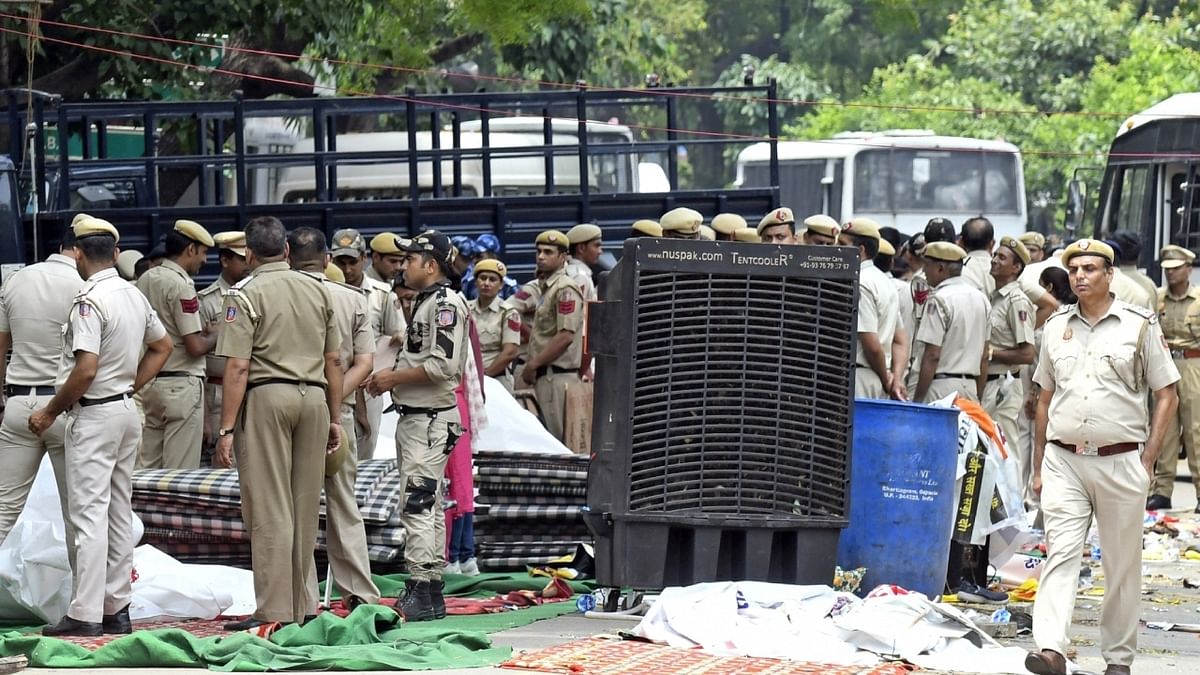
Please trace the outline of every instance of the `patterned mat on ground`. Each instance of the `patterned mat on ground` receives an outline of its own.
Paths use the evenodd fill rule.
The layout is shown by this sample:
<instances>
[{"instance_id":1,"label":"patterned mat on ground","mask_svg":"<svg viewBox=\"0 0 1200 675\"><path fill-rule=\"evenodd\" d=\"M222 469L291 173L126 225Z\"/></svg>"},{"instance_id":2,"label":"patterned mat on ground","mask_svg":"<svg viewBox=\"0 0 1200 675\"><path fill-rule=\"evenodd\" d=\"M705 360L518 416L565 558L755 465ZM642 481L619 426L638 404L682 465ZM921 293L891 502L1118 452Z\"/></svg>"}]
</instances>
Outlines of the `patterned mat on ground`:
<instances>
[{"instance_id":1,"label":"patterned mat on ground","mask_svg":"<svg viewBox=\"0 0 1200 675\"><path fill-rule=\"evenodd\" d=\"M213 620L199 619L175 619L166 618L160 619L134 622L134 629L138 631L147 631L165 629L180 629L198 638L203 638L230 635L229 631L224 630L223 625L227 620L222 618ZM77 637L65 636L58 639L77 645L89 651L93 651L123 636L119 635L103 635L98 637Z\"/></svg>"},{"instance_id":2,"label":"patterned mat on ground","mask_svg":"<svg viewBox=\"0 0 1200 675\"><path fill-rule=\"evenodd\" d=\"M758 675L905 675L915 669L910 666L893 663L870 666L845 666L749 657L730 657L711 655L695 649L684 649L648 643L604 638L586 638L542 650L522 653L501 664L502 668L548 672L583 673L590 675L641 675L645 673L687 673L691 675L728 675L750 673Z\"/></svg>"}]
</instances>

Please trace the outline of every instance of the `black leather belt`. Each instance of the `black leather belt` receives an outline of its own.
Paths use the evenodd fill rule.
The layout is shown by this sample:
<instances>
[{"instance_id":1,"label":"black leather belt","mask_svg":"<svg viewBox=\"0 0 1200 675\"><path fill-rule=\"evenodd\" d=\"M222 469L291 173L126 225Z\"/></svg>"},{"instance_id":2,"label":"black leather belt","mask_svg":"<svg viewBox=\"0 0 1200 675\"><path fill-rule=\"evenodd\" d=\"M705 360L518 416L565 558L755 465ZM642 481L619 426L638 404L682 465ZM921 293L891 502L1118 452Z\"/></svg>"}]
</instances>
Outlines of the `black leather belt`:
<instances>
[{"instance_id":1,"label":"black leather belt","mask_svg":"<svg viewBox=\"0 0 1200 675\"><path fill-rule=\"evenodd\" d=\"M936 373L932 378L936 380L941 379L977 379L977 375L957 373Z\"/></svg>"},{"instance_id":2,"label":"black leather belt","mask_svg":"<svg viewBox=\"0 0 1200 675\"><path fill-rule=\"evenodd\" d=\"M201 377L201 375L190 373L183 371L160 371L156 376L156 378L171 378L194 377Z\"/></svg>"},{"instance_id":3,"label":"black leather belt","mask_svg":"<svg viewBox=\"0 0 1200 675\"><path fill-rule=\"evenodd\" d=\"M295 380L283 378L268 378L261 380L248 383L246 387L247 391L260 386L275 384L287 384L297 386L304 385L323 389L327 386L323 383L314 381Z\"/></svg>"},{"instance_id":4,"label":"black leather belt","mask_svg":"<svg viewBox=\"0 0 1200 675\"><path fill-rule=\"evenodd\" d=\"M445 407L435 408L417 407L401 405L396 408L400 415L428 415L432 416L455 409L458 406L454 405Z\"/></svg>"},{"instance_id":5,"label":"black leather belt","mask_svg":"<svg viewBox=\"0 0 1200 675\"><path fill-rule=\"evenodd\" d=\"M988 374L986 379L989 381L993 381L1001 378L1007 375L1012 375L1016 378L1019 374L1019 371L1008 371L1003 373Z\"/></svg>"},{"instance_id":6,"label":"black leather belt","mask_svg":"<svg viewBox=\"0 0 1200 675\"><path fill-rule=\"evenodd\" d=\"M539 379L551 373L557 374L572 373L577 373L579 368L564 368L551 365L552 366L544 366L536 370L536 378Z\"/></svg>"},{"instance_id":7,"label":"black leather belt","mask_svg":"<svg viewBox=\"0 0 1200 675\"><path fill-rule=\"evenodd\" d=\"M7 397L22 396L32 394L38 396L51 396L56 393L54 386L37 386L15 385L10 384L4 387L4 395Z\"/></svg>"},{"instance_id":8,"label":"black leather belt","mask_svg":"<svg viewBox=\"0 0 1200 675\"><path fill-rule=\"evenodd\" d=\"M116 395L100 398L80 398L78 403L82 407L86 407L104 404L123 400L131 395L127 393L124 393Z\"/></svg>"}]
</instances>

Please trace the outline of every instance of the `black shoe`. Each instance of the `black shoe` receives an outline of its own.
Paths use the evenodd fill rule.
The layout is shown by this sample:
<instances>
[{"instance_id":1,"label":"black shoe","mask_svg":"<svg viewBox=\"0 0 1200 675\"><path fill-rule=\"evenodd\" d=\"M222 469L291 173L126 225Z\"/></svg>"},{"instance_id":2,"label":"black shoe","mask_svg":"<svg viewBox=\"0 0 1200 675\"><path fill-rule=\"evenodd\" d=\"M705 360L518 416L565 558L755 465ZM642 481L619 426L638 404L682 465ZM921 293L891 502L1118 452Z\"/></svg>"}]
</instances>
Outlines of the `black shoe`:
<instances>
[{"instance_id":1,"label":"black shoe","mask_svg":"<svg viewBox=\"0 0 1200 675\"><path fill-rule=\"evenodd\" d=\"M362 605L369 604L362 598L355 595L349 595L343 598L343 603L349 613L353 613L355 609Z\"/></svg>"},{"instance_id":2,"label":"black shoe","mask_svg":"<svg viewBox=\"0 0 1200 675\"><path fill-rule=\"evenodd\" d=\"M64 616L57 624L43 628L42 635L54 637L67 636L96 637L100 636L104 633L102 624L98 622L87 622L74 619L69 616Z\"/></svg>"},{"instance_id":3,"label":"black shoe","mask_svg":"<svg viewBox=\"0 0 1200 675\"><path fill-rule=\"evenodd\" d=\"M1168 509L1172 509L1172 503L1169 497L1162 495L1155 494L1148 498L1146 504L1146 510L1153 511Z\"/></svg>"},{"instance_id":4,"label":"black shoe","mask_svg":"<svg viewBox=\"0 0 1200 675\"><path fill-rule=\"evenodd\" d=\"M1194 510L1194 513L1200 514L1200 504L1199 502Z\"/></svg>"},{"instance_id":5,"label":"black shoe","mask_svg":"<svg viewBox=\"0 0 1200 675\"><path fill-rule=\"evenodd\" d=\"M251 617L238 621L224 624L223 629L230 632L236 632L245 631L275 622L261 620ZM280 625L286 625L287 622L280 622Z\"/></svg>"},{"instance_id":6,"label":"black shoe","mask_svg":"<svg viewBox=\"0 0 1200 675\"><path fill-rule=\"evenodd\" d=\"M991 590L968 581L964 580L960 585L957 594L960 601L970 602L984 604L1008 604L1009 598L1007 594Z\"/></svg>"},{"instance_id":7,"label":"black shoe","mask_svg":"<svg viewBox=\"0 0 1200 675\"><path fill-rule=\"evenodd\" d=\"M113 614L109 614L103 615L102 622L102 629L104 634L129 634L133 632L129 613L129 607L128 605Z\"/></svg>"},{"instance_id":8,"label":"black shoe","mask_svg":"<svg viewBox=\"0 0 1200 675\"><path fill-rule=\"evenodd\" d=\"M430 595L430 581L419 581L411 578L406 581L405 592L397 599L396 610L401 613L407 622L417 622L433 620L435 616Z\"/></svg>"},{"instance_id":9,"label":"black shoe","mask_svg":"<svg viewBox=\"0 0 1200 675\"><path fill-rule=\"evenodd\" d=\"M441 619L446 617L447 613L443 592L444 588L444 583L441 579L430 582L430 597L435 619Z\"/></svg>"},{"instance_id":10,"label":"black shoe","mask_svg":"<svg viewBox=\"0 0 1200 675\"><path fill-rule=\"evenodd\" d=\"M302 625L306 625L317 618L318 614L310 614L303 617Z\"/></svg>"}]
</instances>

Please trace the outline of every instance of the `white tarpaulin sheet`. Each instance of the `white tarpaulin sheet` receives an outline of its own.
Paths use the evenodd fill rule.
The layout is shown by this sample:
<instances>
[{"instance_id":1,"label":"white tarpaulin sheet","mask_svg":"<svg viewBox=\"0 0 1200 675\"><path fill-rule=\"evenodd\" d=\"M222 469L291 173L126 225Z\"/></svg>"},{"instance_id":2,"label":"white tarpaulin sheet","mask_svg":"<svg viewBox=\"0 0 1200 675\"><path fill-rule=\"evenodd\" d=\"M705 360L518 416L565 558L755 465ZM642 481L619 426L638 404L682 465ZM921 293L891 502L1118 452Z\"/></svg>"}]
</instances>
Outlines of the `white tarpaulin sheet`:
<instances>
[{"instance_id":1,"label":"white tarpaulin sheet","mask_svg":"<svg viewBox=\"0 0 1200 675\"><path fill-rule=\"evenodd\" d=\"M885 658L901 658L922 667L968 673L1027 674L1023 664L1026 650L1002 646L978 630L968 618L950 606L931 602L927 597L881 586L864 599L823 586L799 586L758 582L717 582L665 589L634 631L636 635L675 647L698 648L715 654L765 657L847 665L873 665Z\"/></svg>"}]
</instances>

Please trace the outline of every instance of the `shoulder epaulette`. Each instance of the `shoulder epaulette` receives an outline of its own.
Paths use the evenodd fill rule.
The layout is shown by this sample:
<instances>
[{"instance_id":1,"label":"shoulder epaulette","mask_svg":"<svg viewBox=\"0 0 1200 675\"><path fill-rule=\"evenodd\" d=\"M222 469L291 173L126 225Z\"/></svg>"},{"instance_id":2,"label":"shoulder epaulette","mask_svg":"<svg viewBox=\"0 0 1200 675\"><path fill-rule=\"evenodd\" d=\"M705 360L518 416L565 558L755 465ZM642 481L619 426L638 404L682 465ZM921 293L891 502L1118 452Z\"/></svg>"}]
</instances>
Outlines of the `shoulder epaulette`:
<instances>
[{"instance_id":1,"label":"shoulder epaulette","mask_svg":"<svg viewBox=\"0 0 1200 675\"><path fill-rule=\"evenodd\" d=\"M1067 304L1065 305L1061 305L1046 319L1046 323L1060 316L1065 315L1074 310L1076 306L1075 304Z\"/></svg>"},{"instance_id":2,"label":"shoulder epaulette","mask_svg":"<svg viewBox=\"0 0 1200 675\"><path fill-rule=\"evenodd\" d=\"M369 293L368 289L358 287L321 276L320 278L323 282L333 286L354 291L357 295L367 296Z\"/></svg>"},{"instance_id":3,"label":"shoulder epaulette","mask_svg":"<svg viewBox=\"0 0 1200 675\"><path fill-rule=\"evenodd\" d=\"M243 288L255 278L255 274L250 274L231 287L232 290L239 290Z\"/></svg>"},{"instance_id":4,"label":"shoulder epaulette","mask_svg":"<svg viewBox=\"0 0 1200 675\"><path fill-rule=\"evenodd\" d=\"M221 290L219 284L215 283L199 291L198 295L202 296L206 296L211 294L215 292L220 292Z\"/></svg>"},{"instance_id":5,"label":"shoulder epaulette","mask_svg":"<svg viewBox=\"0 0 1200 675\"><path fill-rule=\"evenodd\" d=\"M1147 308L1127 303L1122 303L1122 308L1143 318L1152 323L1157 322L1157 314Z\"/></svg>"}]
</instances>

